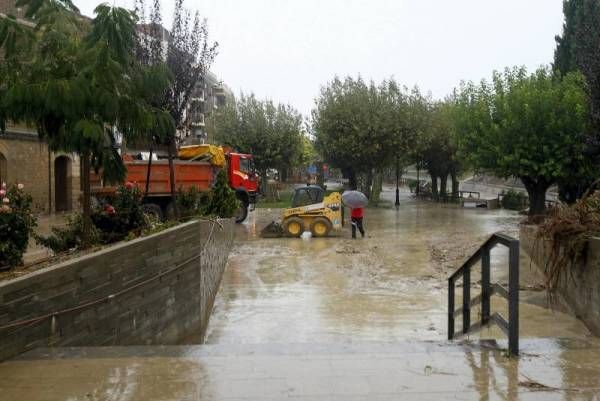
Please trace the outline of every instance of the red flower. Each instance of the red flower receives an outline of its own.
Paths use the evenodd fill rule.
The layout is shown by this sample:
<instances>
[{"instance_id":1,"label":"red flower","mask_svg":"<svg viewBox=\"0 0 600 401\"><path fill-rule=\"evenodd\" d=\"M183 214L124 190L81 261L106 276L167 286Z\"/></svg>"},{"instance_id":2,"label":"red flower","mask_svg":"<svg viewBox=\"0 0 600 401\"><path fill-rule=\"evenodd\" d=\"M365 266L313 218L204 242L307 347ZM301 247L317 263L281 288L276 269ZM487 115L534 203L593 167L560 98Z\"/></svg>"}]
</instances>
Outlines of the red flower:
<instances>
[{"instance_id":1,"label":"red flower","mask_svg":"<svg viewBox=\"0 0 600 401\"><path fill-rule=\"evenodd\" d=\"M131 190L135 187L134 183L130 182L127 182L125 185L125 186L127 190Z\"/></svg>"},{"instance_id":2,"label":"red flower","mask_svg":"<svg viewBox=\"0 0 600 401\"><path fill-rule=\"evenodd\" d=\"M116 213L116 212L115 208L111 205L107 204L104 205L104 210L107 214L112 215Z\"/></svg>"}]
</instances>

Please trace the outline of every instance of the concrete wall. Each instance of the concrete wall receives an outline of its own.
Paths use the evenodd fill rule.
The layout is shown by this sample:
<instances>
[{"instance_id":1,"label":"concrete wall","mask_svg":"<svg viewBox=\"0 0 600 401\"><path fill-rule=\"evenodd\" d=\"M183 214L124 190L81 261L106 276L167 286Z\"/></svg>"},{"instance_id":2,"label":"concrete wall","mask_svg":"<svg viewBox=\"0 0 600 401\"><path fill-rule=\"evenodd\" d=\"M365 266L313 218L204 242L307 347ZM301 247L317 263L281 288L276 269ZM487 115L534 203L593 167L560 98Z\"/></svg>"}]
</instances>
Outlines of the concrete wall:
<instances>
[{"instance_id":1,"label":"concrete wall","mask_svg":"<svg viewBox=\"0 0 600 401\"><path fill-rule=\"evenodd\" d=\"M557 286L557 291L562 297L567 306L575 316L582 320L593 334L600 336L600 238L592 238L588 244L587 254L584 261L573 269L570 269L568 274L563 274ZM522 226L520 232L520 239L523 250L527 253L542 272L548 258L550 245L548 241L536 240L537 232L537 226Z\"/></svg>"},{"instance_id":2,"label":"concrete wall","mask_svg":"<svg viewBox=\"0 0 600 401\"><path fill-rule=\"evenodd\" d=\"M11 281L0 283L0 327L16 322L48 315L42 320L16 327L0 329L0 361L40 346L78 346L176 344L196 333L204 333L233 241L233 220L221 220L221 227L212 223L205 221L190 222L153 235L117 245ZM54 313L86 304L89 305L51 317Z\"/></svg>"}]
</instances>

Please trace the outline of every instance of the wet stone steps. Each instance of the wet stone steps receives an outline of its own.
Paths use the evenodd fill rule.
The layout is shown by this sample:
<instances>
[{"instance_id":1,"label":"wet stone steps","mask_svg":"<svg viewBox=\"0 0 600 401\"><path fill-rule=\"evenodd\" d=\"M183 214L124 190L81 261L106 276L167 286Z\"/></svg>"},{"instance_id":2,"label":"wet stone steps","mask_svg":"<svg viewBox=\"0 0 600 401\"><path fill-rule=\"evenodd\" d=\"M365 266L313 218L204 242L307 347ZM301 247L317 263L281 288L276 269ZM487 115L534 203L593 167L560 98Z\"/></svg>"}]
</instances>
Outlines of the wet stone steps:
<instances>
[{"instance_id":1,"label":"wet stone steps","mask_svg":"<svg viewBox=\"0 0 600 401\"><path fill-rule=\"evenodd\" d=\"M520 358L508 358L503 350L507 345L501 341L484 341L453 343L441 342L419 342L331 344L158 346L38 349L0 365L0 388L2 401L23 400L297 400L481 400L595 400L600 393L600 369L596 361L600 358L600 343L595 340L539 339L522 339Z\"/></svg>"}]
</instances>

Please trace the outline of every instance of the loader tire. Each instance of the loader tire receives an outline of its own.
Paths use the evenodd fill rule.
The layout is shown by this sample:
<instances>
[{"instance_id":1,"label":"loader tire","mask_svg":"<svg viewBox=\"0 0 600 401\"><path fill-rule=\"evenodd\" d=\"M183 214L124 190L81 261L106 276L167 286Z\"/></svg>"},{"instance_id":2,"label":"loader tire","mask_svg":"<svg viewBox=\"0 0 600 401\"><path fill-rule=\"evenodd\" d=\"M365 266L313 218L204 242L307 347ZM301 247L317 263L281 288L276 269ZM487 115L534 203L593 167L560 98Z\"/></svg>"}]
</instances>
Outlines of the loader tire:
<instances>
[{"instance_id":1,"label":"loader tire","mask_svg":"<svg viewBox=\"0 0 600 401\"><path fill-rule=\"evenodd\" d=\"M310 226L310 230L313 237L327 237L332 229L332 224L327 218L323 217L316 217L312 222Z\"/></svg>"},{"instance_id":2,"label":"loader tire","mask_svg":"<svg viewBox=\"0 0 600 401\"><path fill-rule=\"evenodd\" d=\"M300 237L303 233L305 229L303 220L298 217L289 217L283 221L283 229L286 235L292 237Z\"/></svg>"}]
</instances>

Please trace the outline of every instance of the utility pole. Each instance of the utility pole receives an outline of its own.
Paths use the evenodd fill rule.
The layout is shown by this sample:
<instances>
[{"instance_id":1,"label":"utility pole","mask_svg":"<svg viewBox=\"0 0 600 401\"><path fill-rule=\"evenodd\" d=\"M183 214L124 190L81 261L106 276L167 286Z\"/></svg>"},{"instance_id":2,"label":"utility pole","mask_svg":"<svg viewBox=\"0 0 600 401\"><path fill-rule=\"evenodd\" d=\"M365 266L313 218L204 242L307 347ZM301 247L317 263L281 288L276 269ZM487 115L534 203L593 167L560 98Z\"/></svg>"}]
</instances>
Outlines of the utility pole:
<instances>
[{"instance_id":1,"label":"utility pole","mask_svg":"<svg viewBox=\"0 0 600 401\"><path fill-rule=\"evenodd\" d=\"M400 171L400 163L399 156L397 153L396 160L396 193L395 206L399 208L400 202L399 195L399 191Z\"/></svg>"}]
</instances>

